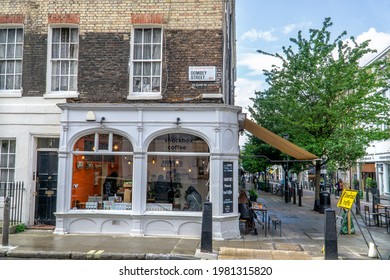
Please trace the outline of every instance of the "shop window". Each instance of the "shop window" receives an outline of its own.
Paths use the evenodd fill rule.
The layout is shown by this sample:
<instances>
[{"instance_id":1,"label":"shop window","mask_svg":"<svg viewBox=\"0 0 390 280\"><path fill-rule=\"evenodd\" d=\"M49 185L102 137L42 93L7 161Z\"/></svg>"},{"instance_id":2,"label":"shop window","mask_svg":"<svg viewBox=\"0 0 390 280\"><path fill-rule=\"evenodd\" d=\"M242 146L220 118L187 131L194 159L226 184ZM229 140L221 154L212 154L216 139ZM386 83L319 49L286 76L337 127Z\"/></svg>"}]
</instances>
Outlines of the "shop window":
<instances>
[{"instance_id":1,"label":"shop window","mask_svg":"<svg viewBox=\"0 0 390 280\"><path fill-rule=\"evenodd\" d=\"M206 142L202 139L196 136L188 134L174 133L176 134L168 134L155 138L151 143L148 150L148 159L147 174L148 178L147 191L147 210L160 211L169 211L173 210L182 211L201 211L203 203L208 199L209 189L209 148Z\"/></svg>"},{"instance_id":2,"label":"shop window","mask_svg":"<svg viewBox=\"0 0 390 280\"><path fill-rule=\"evenodd\" d=\"M75 143L73 153L72 193L71 204L72 209L118 210L132 210L132 204L133 159L133 149L129 140L123 136L111 133L94 133L82 137Z\"/></svg>"}]
</instances>

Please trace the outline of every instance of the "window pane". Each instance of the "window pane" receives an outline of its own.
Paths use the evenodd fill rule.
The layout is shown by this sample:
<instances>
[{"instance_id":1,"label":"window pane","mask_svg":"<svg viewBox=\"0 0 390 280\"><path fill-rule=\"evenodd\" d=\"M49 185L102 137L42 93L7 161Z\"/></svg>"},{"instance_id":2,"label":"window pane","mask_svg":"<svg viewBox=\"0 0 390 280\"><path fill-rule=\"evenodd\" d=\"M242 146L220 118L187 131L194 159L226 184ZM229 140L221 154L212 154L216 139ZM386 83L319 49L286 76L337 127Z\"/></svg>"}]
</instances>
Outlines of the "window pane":
<instances>
[{"instance_id":1,"label":"window pane","mask_svg":"<svg viewBox=\"0 0 390 280\"><path fill-rule=\"evenodd\" d=\"M70 74L77 74L77 65L78 65L77 61L71 61L70 64Z\"/></svg>"},{"instance_id":2,"label":"window pane","mask_svg":"<svg viewBox=\"0 0 390 280\"><path fill-rule=\"evenodd\" d=\"M0 75L0 90L6 89L5 88L5 76L4 75Z\"/></svg>"},{"instance_id":3,"label":"window pane","mask_svg":"<svg viewBox=\"0 0 390 280\"><path fill-rule=\"evenodd\" d=\"M113 137L113 144L112 151L121 151L132 152L133 150L133 148L130 141L127 138L120 135L114 134Z\"/></svg>"},{"instance_id":4,"label":"window pane","mask_svg":"<svg viewBox=\"0 0 390 280\"><path fill-rule=\"evenodd\" d=\"M5 54L6 46L5 44L0 44L0 59L5 58Z\"/></svg>"},{"instance_id":5,"label":"window pane","mask_svg":"<svg viewBox=\"0 0 390 280\"><path fill-rule=\"evenodd\" d=\"M161 29L155 29L157 28L153 29L153 42L156 43L160 43L161 41Z\"/></svg>"},{"instance_id":6,"label":"window pane","mask_svg":"<svg viewBox=\"0 0 390 280\"><path fill-rule=\"evenodd\" d=\"M7 67L6 72L9 73L13 73L14 71L14 64L16 64L12 61L8 61L7 63Z\"/></svg>"},{"instance_id":7,"label":"window pane","mask_svg":"<svg viewBox=\"0 0 390 280\"><path fill-rule=\"evenodd\" d=\"M15 64L15 73L20 74L22 73L22 62L20 61L16 61Z\"/></svg>"},{"instance_id":8,"label":"window pane","mask_svg":"<svg viewBox=\"0 0 390 280\"><path fill-rule=\"evenodd\" d=\"M134 59L142 59L142 45L135 45L134 48Z\"/></svg>"},{"instance_id":9,"label":"window pane","mask_svg":"<svg viewBox=\"0 0 390 280\"><path fill-rule=\"evenodd\" d=\"M69 73L69 62L65 61L62 61L61 64L61 74L62 76L70 74Z\"/></svg>"},{"instance_id":10,"label":"window pane","mask_svg":"<svg viewBox=\"0 0 390 280\"><path fill-rule=\"evenodd\" d=\"M80 138L76 143L74 147L74 151L92 151L96 148L94 148L95 134L90 134Z\"/></svg>"},{"instance_id":11,"label":"window pane","mask_svg":"<svg viewBox=\"0 0 390 280\"><path fill-rule=\"evenodd\" d=\"M15 43L16 35L15 29L8 29L8 44L13 43Z\"/></svg>"},{"instance_id":12,"label":"window pane","mask_svg":"<svg viewBox=\"0 0 390 280\"><path fill-rule=\"evenodd\" d=\"M72 91L76 91L77 89L77 78L76 76L72 76L68 79L70 79L70 83L69 87L70 86L69 90Z\"/></svg>"},{"instance_id":13,"label":"window pane","mask_svg":"<svg viewBox=\"0 0 390 280\"><path fill-rule=\"evenodd\" d=\"M7 75L6 78L6 89L10 90L13 89L14 89L14 76L12 75Z\"/></svg>"},{"instance_id":14,"label":"window pane","mask_svg":"<svg viewBox=\"0 0 390 280\"><path fill-rule=\"evenodd\" d=\"M142 29L135 29L134 32L134 43L142 43Z\"/></svg>"},{"instance_id":15,"label":"window pane","mask_svg":"<svg viewBox=\"0 0 390 280\"><path fill-rule=\"evenodd\" d=\"M180 157L174 156L162 156L148 155L147 176L148 180L147 189L147 210L162 211L201 211L203 202L207 200L209 189L207 182L209 175L208 168L209 157L195 156L184 156Z\"/></svg>"},{"instance_id":16,"label":"window pane","mask_svg":"<svg viewBox=\"0 0 390 280\"><path fill-rule=\"evenodd\" d=\"M153 48L153 59L160 59L161 57L161 46L159 45L154 45Z\"/></svg>"},{"instance_id":17,"label":"window pane","mask_svg":"<svg viewBox=\"0 0 390 280\"><path fill-rule=\"evenodd\" d=\"M151 59L151 45L144 45L143 50L143 59Z\"/></svg>"},{"instance_id":18,"label":"window pane","mask_svg":"<svg viewBox=\"0 0 390 280\"><path fill-rule=\"evenodd\" d=\"M99 148L97 149L102 150L108 150L108 144L109 138L109 134L99 134Z\"/></svg>"},{"instance_id":19,"label":"window pane","mask_svg":"<svg viewBox=\"0 0 390 280\"><path fill-rule=\"evenodd\" d=\"M69 58L69 44L61 44L60 55L61 58Z\"/></svg>"},{"instance_id":20,"label":"window pane","mask_svg":"<svg viewBox=\"0 0 390 280\"><path fill-rule=\"evenodd\" d=\"M57 28L53 28L52 41L53 42L57 43L60 42L60 30L62 29Z\"/></svg>"},{"instance_id":21,"label":"window pane","mask_svg":"<svg viewBox=\"0 0 390 280\"><path fill-rule=\"evenodd\" d=\"M51 90L54 91L59 91L59 80L60 80L58 76L54 76L56 77L52 77L51 82Z\"/></svg>"},{"instance_id":22,"label":"window pane","mask_svg":"<svg viewBox=\"0 0 390 280\"><path fill-rule=\"evenodd\" d=\"M153 64L152 74L153 76L157 76L160 75L160 65L162 65L158 62L159 63L153 63L152 66Z\"/></svg>"},{"instance_id":23,"label":"window pane","mask_svg":"<svg viewBox=\"0 0 390 280\"><path fill-rule=\"evenodd\" d=\"M143 78L143 85L142 92L150 92L151 90L151 83L150 78Z\"/></svg>"},{"instance_id":24,"label":"window pane","mask_svg":"<svg viewBox=\"0 0 390 280\"><path fill-rule=\"evenodd\" d=\"M52 66L52 75L59 75L60 73L60 63L62 62L57 61L53 61Z\"/></svg>"},{"instance_id":25,"label":"window pane","mask_svg":"<svg viewBox=\"0 0 390 280\"><path fill-rule=\"evenodd\" d=\"M143 73L144 77L145 75L150 76L151 74L151 63L143 63Z\"/></svg>"},{"instance_id":26,"label":"window pane","mask_svg":"<svg viewBox=\"0 0 390 280\"><path fill-rule=\"evenodd\" d=\"M1 147L1 153L8 153L9 151L9 144L7 140L2 140L4 141L1 141L2 146Z\"/></svg>"},{"instance_id":27,"label":"window pane","mask_svg":"<svg viewBox=\"0 0 390 280\"><path fill-rule=\"evenodd\" d=\"M141 78L137 77L138 78L134 78L133 81L133 91L136 92L141 92Z\"/></svg>"},{"instance_id":28,"label":"window pane","mask_svg":"<svg viewBox=\"0 0 390 280\"><path fill-rule=\"evenodd\" d=\"M23 54L23 45L19 44L17 45L16 46L15 57L18 58L22 58Z\"/></svg>"},{"instance_id":29,"label":"window pane","mask_svg":"<svg viewBox=\"0 0 390 280\"><path fill-rule=\"evenodd\" d=\"M6 154L1 154L0 167L6 168L8 167L7 162L8 164L8 155Z\"/></svg>"},{"instance_id":30,"label":"window pane","mask_svg":"<svg viewBox=\"0 0 390 280\"><path fill-rule=\"evenodd\" d=\"M160 78L153 78L152 81L152 91L155 92L159 92L160 90Z\"/></svg>"},{"instance_id":31,"label":"window pane","mask_svg":"<svg viewBox=\"0 0 390 280\"><path fill-rule=\"evenodd\" d=\"M71 44L70 47L70 58L77 59L78 57L78 45L76 44Z\"/></svg>"},{"instance_id":32,"label":"window pane","mask_svg":"<svg viewBox=\"0 0 390 280\"><path fill-rule=\"evenodd\" d=\"M2 43L6 43L7 29L0 29L0 44Z\"/></svg>"},{"instance_id":33,"label":"window pane","mask_svg":"<svg viewBox=\"0 0 390 280\"><path fill-rule=\"evenodd\" d=\"M6 66L5 68L6 62L2 61L0 61L0 74L4 74L5 72L5 70Z\"/></svg>"},{"instance_id":34,"label":"window pane","mask_svg":"<svg viewBox=\"0 0 390 280\"><path fill-rule=\"evenodd\" d=\"M61 43L69 43L70 39L69 34L69 28L62 28L61 31Z\"/></svg>"},{"instance_id":35,"label":"window pane","mask_svg":"<svg viewBox=\"0 0 390 280\"><path fill-rule=\"evenodd\" d=\"M16 75L15 78L15 88L13 89L21 89L21 75Z\"/></svg>"},{"instance_id":36,"label":"window pane","mask_svg":"<svg viewBox=\"0 0 390 280\"><path fill-rule=\"evenodd\" d=\"M144 39L143 43L151 43L152 30L150 29L144 29Z\"/></svg>"},{"instance_id":37,"label":"window pane","mask_svg":"<svg viewBox=\"0 0 390 280\"><path fill-rule=\"evenodd\" d=\"M57 44L53 44L52 47L52 58L59 58L59 46L61 45Z\"/></svg>"},{"instance_id":38,"label":"window pane","mask_svg":"<svg viewBox=\"0 0 390 280\"><path fill-rule=\"evenodd\" d=\"M138 62L134 63L134 75L139 76L141 75L142 67L142 63Z\"/></svg>"},{"instance_id":39,"label":"window pane","mask_svg":"<svg viewBox=\"0 0 390 280\"><path fill-rule=\"evenodd\" d=\"M60 86L61 91L68 91L68 77L61 77L61 88Z\"/></svg>"},{"instance_id":40,"label":"window pane","mask_svg":"<svg viewBox=\"0 0 390 280\"><path fill-rule=\"evenodd\" d=\"M19 43L23 43L23 29L19 28L17 30L17 35L16 42Z\"/></svg>"},{"instance_id":41,"label":"window pane","mask_svg":"<svg viewBox=\"0 0 390 280\"><path fill-rule=\"evenodd\" d=\"M9 157L9 161L8 163L9 167L15 167L15 156L14 154L10 154Z\"/></svg>"},{"instance_id":42,"label":"window pane","mask_svg":"<svg viewBox=\"0 0 390 280\"><path fill-rule=\"evenodd\" d=\"M76 28L72 28L71 31L71 42L76 43L78 43L79 39L78 33L78 29Z\"/></svg>"},{"instance_id":43,"label":"window pane","mask_svg":"<svg viewBox=\"0 0 390 280\"><path fill-rule=\"evenodd\" d=\"M14 58L15 56L15 44L8 44L7 47L7 53L6 57L9 58Z\"/></svg>"}]
</instances>

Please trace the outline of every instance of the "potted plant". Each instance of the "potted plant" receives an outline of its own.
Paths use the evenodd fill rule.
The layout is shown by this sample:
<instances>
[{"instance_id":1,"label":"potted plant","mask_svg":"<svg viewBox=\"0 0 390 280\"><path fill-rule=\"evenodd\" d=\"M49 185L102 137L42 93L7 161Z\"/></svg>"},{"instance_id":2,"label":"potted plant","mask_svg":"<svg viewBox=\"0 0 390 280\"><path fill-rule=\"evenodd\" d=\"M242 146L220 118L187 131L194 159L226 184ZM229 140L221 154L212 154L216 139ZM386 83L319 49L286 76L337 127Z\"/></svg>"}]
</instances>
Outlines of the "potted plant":
<instances>
[{"instance_id":1,"label":"potted plant","mask_svg":"<svg viewBox=\"0 0 390 280\"><path fill-rule=\"evenodd\" d=\"M372 194L376 194L377 188L377 184L376 180L373 179L369 177L366 180L366 187L370 189Z\"/></svg>"},{"instance_id":2,"label":"potted plant","mask_svg":"<svg viewBox=\"0 0 390 280\"><path fill-rule=\"evenodd\" d=\"M250 188L248 192L249 196L249 199L254 202L257 201L258 195L258 194L255 188L251 188L251 190Z\"/></svg>"}]
</instances>

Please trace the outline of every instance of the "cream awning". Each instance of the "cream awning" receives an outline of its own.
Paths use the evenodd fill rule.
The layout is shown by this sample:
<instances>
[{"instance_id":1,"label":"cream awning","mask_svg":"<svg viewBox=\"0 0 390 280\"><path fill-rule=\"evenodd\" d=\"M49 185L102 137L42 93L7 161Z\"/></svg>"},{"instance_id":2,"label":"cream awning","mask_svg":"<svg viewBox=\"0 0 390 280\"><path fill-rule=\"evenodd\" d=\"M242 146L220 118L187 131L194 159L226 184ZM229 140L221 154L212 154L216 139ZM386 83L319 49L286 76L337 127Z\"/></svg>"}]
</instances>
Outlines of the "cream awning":
<instances>
[{"instance_id":1,"label":"cream awning","mask_svg":"<svg viewBox=\"0 0 390 280\"><path fill-rule=\"evenodd\" d=\"M261 140L279 150L293 157L298 160L313 160L319 158L315 155L310 153L296 145L268 130L263 127L258 125L254 122L248 119L244 119L244 129Z\"/></svg>"}]
</instances>

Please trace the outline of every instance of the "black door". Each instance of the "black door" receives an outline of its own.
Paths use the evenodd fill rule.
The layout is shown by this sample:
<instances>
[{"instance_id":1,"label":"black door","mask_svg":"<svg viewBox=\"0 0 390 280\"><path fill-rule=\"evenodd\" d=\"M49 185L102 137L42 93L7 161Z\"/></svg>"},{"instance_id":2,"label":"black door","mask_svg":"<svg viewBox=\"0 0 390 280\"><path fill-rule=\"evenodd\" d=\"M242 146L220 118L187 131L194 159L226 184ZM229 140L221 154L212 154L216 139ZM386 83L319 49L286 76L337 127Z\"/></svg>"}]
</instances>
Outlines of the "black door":
<instances>
[{"instance_id":1,"label":"black door","mask_svg":"<svg viewBox=\"0 0 390 280\"><path fill-rule=\"evenodd\" d=\"M36 190L36 204L35 219L36 223L40 224L55 225L55 218L54 213L56 210L57 182L58 162L58 153L54 151L38 151L37 158L37 167Z\"/></svg>"}]
</instances>

